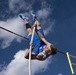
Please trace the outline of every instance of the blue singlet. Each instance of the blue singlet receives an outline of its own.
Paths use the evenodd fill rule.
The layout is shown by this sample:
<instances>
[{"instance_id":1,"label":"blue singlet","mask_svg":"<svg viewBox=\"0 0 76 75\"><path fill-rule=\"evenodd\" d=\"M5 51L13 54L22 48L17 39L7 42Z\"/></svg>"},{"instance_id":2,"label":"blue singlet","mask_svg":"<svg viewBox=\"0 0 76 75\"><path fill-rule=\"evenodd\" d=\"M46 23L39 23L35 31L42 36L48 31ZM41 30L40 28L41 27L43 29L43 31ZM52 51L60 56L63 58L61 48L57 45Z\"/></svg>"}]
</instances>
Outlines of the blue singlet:
<instances>
[{"instance_id":1,"label":"blue singlet","mask_svg":"<svg viewBox=\"0 0 76 75\"><path fill-rule=\"evenodd\" d=\"M38 54L44 50L45 43L40 39L36 33L35 32L33 41L34 47L33 52L34 54ZM42 29L37 30L44 36L44 33ZM32 34L28 36L29 41L31 41L31 38Z\"/></svg>"}]
</instances>

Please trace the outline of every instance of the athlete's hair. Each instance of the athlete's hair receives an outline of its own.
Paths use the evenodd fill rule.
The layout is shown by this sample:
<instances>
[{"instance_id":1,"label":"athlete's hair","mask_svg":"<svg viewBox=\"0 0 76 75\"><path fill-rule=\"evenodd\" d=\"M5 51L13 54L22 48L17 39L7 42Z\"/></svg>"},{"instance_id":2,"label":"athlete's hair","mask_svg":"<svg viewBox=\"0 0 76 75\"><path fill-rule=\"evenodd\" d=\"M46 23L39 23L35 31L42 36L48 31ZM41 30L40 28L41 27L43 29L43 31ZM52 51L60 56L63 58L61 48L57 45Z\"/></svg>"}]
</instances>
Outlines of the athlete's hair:
<instances>
[{"instance_id":1,"label":"athlete's hair","mask_svg":"<svg viewBox=\"0 0 76 75\"><path fill-rule=\"evenodd\" d=\"M53 44L52 46L52 55L55 55L57 53L57 49Z\"/></svg>"}]
</instances>

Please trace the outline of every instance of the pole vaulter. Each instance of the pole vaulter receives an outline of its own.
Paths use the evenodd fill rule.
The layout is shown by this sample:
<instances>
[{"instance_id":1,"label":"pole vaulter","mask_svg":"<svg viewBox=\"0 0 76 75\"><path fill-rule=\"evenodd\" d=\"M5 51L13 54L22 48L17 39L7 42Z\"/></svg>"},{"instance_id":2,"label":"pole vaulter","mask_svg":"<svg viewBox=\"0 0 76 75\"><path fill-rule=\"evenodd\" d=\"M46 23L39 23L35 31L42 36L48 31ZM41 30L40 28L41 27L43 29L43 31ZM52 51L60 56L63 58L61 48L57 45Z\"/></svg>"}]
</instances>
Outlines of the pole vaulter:
<instances>
[{"instance_id":1,"label":"pole vaulter","mask_svg":"<svg viewBox=\"0 0 76 75\"><path fill-rule=\"evenodd\" d=\"M76 64L71 62L70 57L70 56L75 58L75 56L73 56L66 52L66 53L63 52L57 49L54 45L50 43L44 38L44 34L42 30L41 28L40 30L41 27L39 22L36 17L36 16L32 11L31 14L32 15L35 22L33 28L33 30L32 30L30 25L29 24L27 17L26 17L22 14L18 15L24 20L27 31L29 33L28 38L16 33L9 30L0 26L0 29L2 29L13 34L18 36L26 40L30 40L30 48L25 55L25 58L28 59L29 59L29 75L32 75L31 64L31 60L35 60L35 59L43 61L44 60L51 55L54 55L58 52L62 54L67 56L68 60L71 70L72 74L74 74L74 71L72 65L76 65ZM36 33L38 36L35 35L35 31ZM34 54L32 54L33 51Z\"/></svg>"}]
</instances>

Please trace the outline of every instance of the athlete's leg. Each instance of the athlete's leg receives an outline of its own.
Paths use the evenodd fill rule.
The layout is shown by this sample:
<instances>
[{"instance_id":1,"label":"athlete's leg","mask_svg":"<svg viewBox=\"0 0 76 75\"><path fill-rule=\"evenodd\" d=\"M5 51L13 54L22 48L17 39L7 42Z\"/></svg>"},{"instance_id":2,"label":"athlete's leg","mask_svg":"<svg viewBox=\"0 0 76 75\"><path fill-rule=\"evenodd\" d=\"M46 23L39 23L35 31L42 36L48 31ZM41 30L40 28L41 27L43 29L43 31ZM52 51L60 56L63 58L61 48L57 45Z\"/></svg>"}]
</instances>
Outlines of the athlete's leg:
<instances>
[{"instance_id":1,"label":"athlete's leg","mask_svg":"<svg viewBox=\"0 0 76 75\"><path fill-rule=\"evenodd\" d=\"M27 50L25 55L24 58L29 59L29 56L30 50ZM37 55L35 54L31 54L31 60L33 60L37 59Z\"/></svg>"},{"instance_id":2,"label":"athlete's leg","mask_svg":"<svg viewBox=\"0 0 76 75\"><path fill-rule=\"evenodd\" d=\"M26 29L28 33L28 35L31 35L32 34L32 30L29 24L30 23L26 24L24 25L26 25Z\"/></svg>"},{"instance_id":3,"label":"athlete's leg","mask_svg":"<svg viewBox=\"0 0 76 75\"><path fill-rule=\"evenodd\" d=\"M37 54L31 54L31 60L38 60L42 61L46 59L45 57L44 59L44 56L40 54L36 55ZM25 54L24 58L29 59L29 56L30 50L27 50L26 54Z\"/></svg>"},{"instance_id":4,"label":"athlete's leg","mask_svg":"<svg viewBox=\"0 0 76 75\"><path fill-rule=\"evenodd\" d=\"M32 38L31 37L30 35L32 34L32 30L30 25L29 24L27 17L26 17L22 14L18 15L23 19L26 26L26 29L28 33L28 37ZM29 56L30 50L27 50L25 56L23 56L27 59L29 59ZM32 57L32 59L36 59L36 55L32 55L31 59ZM29 38L29 40L30 40L30 39Z\"/></svg>"},{"instance_id":5,"label":"athlete's leg","mask_svg":"<svg viewBox=\"0 0 76 75\"><path fill-rule=\"evenodd\" d=\"M25 14L19 14L20 18L22 18L23 19L26 26L26 29L28 33L28 35L32 34L32 30L30 25L28 21L28 18L23 15Z\"/></svg>"}]
</instances>

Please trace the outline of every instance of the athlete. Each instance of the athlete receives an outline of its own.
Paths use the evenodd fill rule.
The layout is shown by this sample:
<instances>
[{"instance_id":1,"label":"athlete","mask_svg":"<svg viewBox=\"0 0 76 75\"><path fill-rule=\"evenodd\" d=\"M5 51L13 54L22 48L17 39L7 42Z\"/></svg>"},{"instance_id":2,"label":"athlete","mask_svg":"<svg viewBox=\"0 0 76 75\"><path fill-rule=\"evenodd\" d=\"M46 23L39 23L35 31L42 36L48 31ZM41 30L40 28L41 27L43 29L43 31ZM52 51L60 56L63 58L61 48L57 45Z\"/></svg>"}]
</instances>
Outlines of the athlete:
<instances>
[{"instance_id":1,"label":"athlete","mask_svg":"<svg viewBox=\"0 0 76 75\"><path fill-rule=\"evenodd\" d=\"M43 61L44 60L51 55L55 55L57 52L57 48L52 44L47 41L44 36L44 33L38 20L36 20L33 26L34 27L35 25L35 31L36 33L34 35L33 42L30 42L30 45L32 47L32 51L31 58L32 60L36 60L35 59ZM33 32L31 27L28 21L28 18L23 15L25 14L20 14L19 16L23 19L26 26L26 29L28 33L28 37L29 41L31 41L32 32ZM30 50L27 50L27 51L24 57L27 59L29 59L29 56ZM33 18L36 19L36 15L32 13Z\"/></svg>"}]
</instances>

